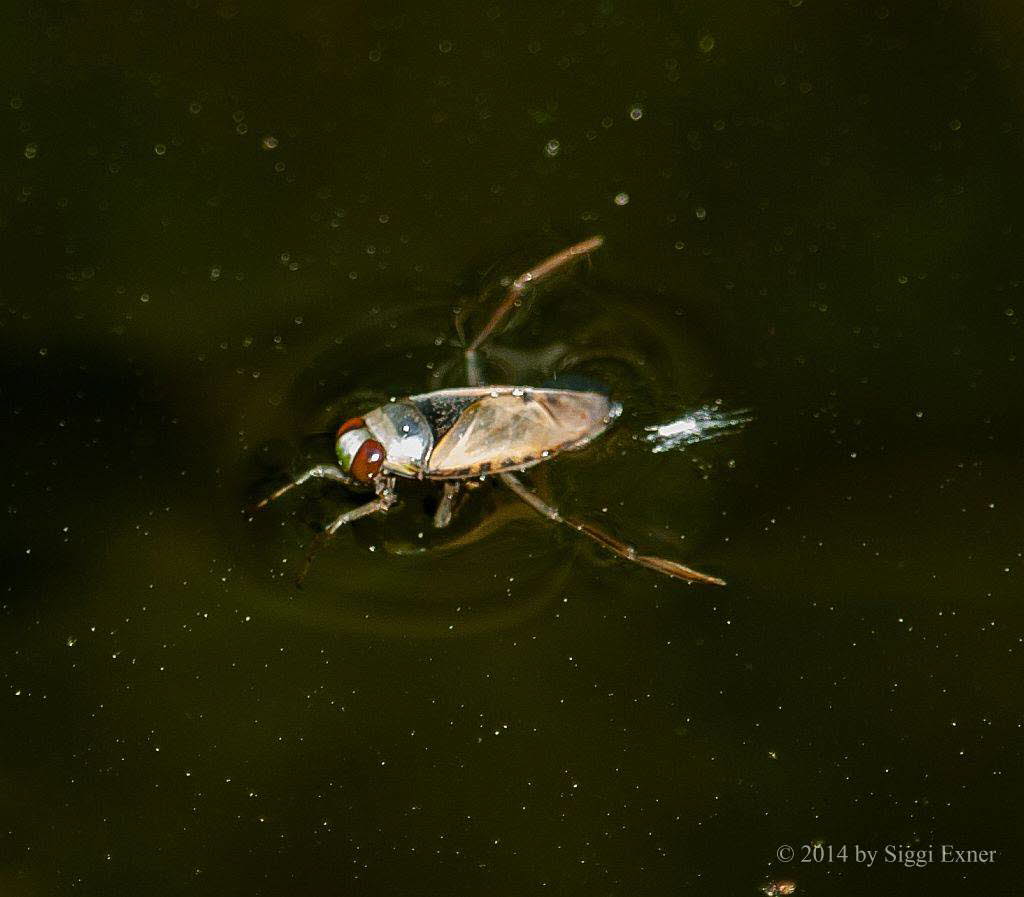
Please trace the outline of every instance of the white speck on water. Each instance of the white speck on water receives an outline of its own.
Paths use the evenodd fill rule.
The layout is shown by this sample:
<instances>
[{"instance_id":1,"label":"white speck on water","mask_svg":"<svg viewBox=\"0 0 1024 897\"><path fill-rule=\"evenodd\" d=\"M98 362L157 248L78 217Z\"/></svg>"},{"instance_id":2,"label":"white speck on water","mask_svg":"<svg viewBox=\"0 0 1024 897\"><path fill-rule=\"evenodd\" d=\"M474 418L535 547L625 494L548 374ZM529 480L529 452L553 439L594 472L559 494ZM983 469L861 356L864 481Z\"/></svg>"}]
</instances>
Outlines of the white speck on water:
<instances>
[{"instance_id":1,"label":"white speck on water","mask_svg":"<svg viewBox=\"0 0 1024 897\"><path fill-rule=\"evenodd\" d=\"M272 135L265 135L261 140L261 148L269 152L275 149L279 146L278 138Z\"/></svg>"},{"instance_id":2,"label":"white speck on water","mask_svg":"<svg viewBox=\"0 0 1024 897\"><path fill-rule=\"evenodd\" d=\"M36 143L28 143L24 149L24 154L25 158L30 160L36 158L38 151L38 147Z\"/></svg>"},{"instance_id":3,"label":"white speck on water","mask_svg":"<svg viewBox=\"0 0 1024 897\"><path fill-rule=\"evenodd\" d=\"M629 194L625 192L620 192L614 196L614 201L615 205L622 207L628 204L630 200Z\"/></svg>"},{"instance_id":4,"label":"white speck on water","mask_svg":"<svg viewBox=\"0 0 1024 897\"><path fill-rule=\"evenodd\" d=\"M154 147L154 151L157 156L162 156L166 154L167 149L165 144L161 143L157 143Z\"/></svg>"},{"instance_id":5,"label":"white speck on water","mask_svg":"<svg viewBox=\"0 0 1024 897\"><path fill-rule=\"evenodd\" d=\"M695 210L695 215L698 220L702 221L706 220L707 216L707 211L705 207L701 206L696 206L694 212Z\"/></svg>"},{"instance_id":6,"label":"white speck on water","mask_svg":"<svg viewBox=\"0 0 1024 897\"><path fill-rule=\"evenodd\" d=\"M560 151L560 142L556 139L549 139L545 145L544 150L545 154L550 158L556 157Z\"/></svg>"},{"instance_id":7,"label":"white speck on water","mask_svg":"<svg viewBox=\"0 0 1024 897\"><path fill-rule=\"evenodd\" d=\"M629 109L629 116L632 121L639 121L643 117L644 111L642 105L636 104Z\"/></svg>"}]
</instances>

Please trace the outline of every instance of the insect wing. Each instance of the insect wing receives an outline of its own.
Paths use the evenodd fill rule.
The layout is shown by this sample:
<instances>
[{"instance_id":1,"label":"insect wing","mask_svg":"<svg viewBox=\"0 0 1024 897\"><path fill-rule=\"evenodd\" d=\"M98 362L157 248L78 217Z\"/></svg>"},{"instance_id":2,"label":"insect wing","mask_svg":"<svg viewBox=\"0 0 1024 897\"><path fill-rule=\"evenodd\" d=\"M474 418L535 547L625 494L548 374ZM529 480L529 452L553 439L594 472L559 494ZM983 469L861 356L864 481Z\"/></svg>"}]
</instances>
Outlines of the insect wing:
<instances>
[{"instance_id":1,"label":"insect wing","mask_svg":"<svg viewBox=\"0 0 1024 897\"><path fill-rule=\"evenodd\" d=\"M436 478L452 478L480 475L530 466L558 452L580 447L604 431L622 410L620 406L601 393L504 387L493 388L463 410L448 432L437 443L429 458L427 475Z\"/></svg>"}]
</instances>

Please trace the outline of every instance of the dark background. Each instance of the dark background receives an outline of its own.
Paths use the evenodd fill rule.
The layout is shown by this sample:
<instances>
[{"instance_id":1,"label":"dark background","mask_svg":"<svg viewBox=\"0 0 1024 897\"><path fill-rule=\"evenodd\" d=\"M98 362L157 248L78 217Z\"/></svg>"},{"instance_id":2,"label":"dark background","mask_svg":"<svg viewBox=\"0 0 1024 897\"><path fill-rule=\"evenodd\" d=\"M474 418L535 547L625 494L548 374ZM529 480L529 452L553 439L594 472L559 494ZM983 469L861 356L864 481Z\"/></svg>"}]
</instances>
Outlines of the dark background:
<instances>
[{"instance_id":1,"label":"dark background","mask_svg":"<svg viewBox=\"0 0 1024 897\"><path fill-rule=\"evenodd\" d=\"M0 304L4 478L0 652L0 891L4 894L753 894L770 880L793 879L804 895L1014 893L1021 859L1022 416L1022 50L1020 10L1012 3L649 2L400 4L123 2L10 3L0 58ZM388 398L459 381L453 307L479 320L501 278L593 232L607 239L590 264L535 292L488 357L491 377L534 383L569 372L606 381L627 406L621 425L594 448L538 471L537 485L565 508L731 581L727 590L691 587L626 566L484 487L450 534L429 533L429 497L412 488L399 512L341 533L298 591L291 580L315 531L352 501L332 488L310 488L250 520L241 508L331 448L313 435ZM990 867L779 863L777 848L811 844L998 849ZM642 429L714 401L757 417L741 434L655 455Z\"/></svg>"}]
</instances>

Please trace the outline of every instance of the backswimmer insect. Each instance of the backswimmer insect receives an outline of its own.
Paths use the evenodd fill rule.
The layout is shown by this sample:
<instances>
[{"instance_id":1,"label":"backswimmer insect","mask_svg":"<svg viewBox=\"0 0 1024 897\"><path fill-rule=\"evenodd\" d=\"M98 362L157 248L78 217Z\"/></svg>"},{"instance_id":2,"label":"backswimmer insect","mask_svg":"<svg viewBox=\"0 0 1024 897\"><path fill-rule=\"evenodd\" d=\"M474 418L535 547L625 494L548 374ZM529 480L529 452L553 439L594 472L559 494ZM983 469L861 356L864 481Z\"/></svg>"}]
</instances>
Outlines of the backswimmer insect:
<instances>
[{"instance_id":1,"label":"backswimmer insect","mask_svg":"<svg viewBox=\"0 0 1024 897\"><path fill-rule=\"evenodd\" d=\"M372 500L331 520L314 543L299 581L306 573L315 551L347 524L373 514L387 512L396 502L400 478L437 481L443 489L433 521L438 529L448 525L467 482L496 476L511 492L543 516L587 536L621 558L674 578L724 586L726 581L665 558L640 553L637 549L587 522L564 516L530 489L518 474L563 452L579 450L605 432L621 414L623 406L600 392L518 386L484 385L477 353L515 306L526 288L602 246L603 238L596 235L558 252L516 278L484 327L464 350L467 386L405 397L342 422L335 435L336 463L314 465L258 503L256 509L263 508L293 488L315 478L337 481L352 490L375 493Z\"/></svg>"}]
</instances>

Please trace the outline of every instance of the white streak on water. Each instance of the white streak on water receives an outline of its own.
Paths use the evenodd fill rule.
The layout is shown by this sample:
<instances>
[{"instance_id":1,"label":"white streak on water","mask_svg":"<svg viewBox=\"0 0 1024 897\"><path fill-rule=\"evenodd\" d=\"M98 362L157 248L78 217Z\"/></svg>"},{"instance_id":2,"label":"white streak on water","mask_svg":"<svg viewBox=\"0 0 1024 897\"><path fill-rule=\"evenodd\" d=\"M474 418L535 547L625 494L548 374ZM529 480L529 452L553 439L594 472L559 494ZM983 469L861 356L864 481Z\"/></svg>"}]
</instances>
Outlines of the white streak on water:
<instances>
[{"instance_id":1,"label":"white streak on water","mask_svg":"<svg viewBox=\"0 0 1024 897\"><path fill-rule=\"evenodd\" d=\"M737 432L754 419L750 409L742 409L731 411L723 411L718 405L706 405L692 411L669 423L645 427L644 440L652 445L652 453L661 453L732 434Z\"/></svg>"}]
</instances>

